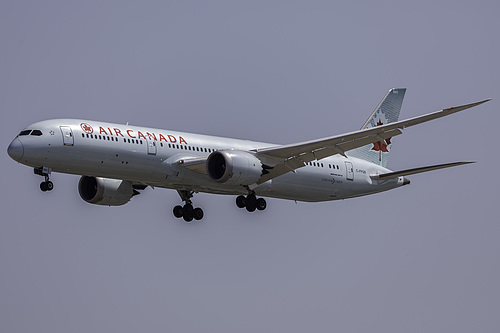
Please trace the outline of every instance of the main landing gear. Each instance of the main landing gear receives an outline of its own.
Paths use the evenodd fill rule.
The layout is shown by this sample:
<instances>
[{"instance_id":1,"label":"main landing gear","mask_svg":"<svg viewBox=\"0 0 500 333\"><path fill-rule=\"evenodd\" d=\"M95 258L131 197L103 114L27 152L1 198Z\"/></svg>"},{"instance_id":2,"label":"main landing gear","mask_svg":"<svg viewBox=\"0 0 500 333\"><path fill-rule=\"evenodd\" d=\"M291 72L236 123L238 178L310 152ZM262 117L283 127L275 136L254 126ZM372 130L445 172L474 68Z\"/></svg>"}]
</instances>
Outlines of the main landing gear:
<instances>
[{"instance_id":1,"label":"main landing gear","mask_svg":"<svg viewBox=\"0 0 500 333\"><path fill-rule=\"evenodd\" d=\"M197 220L201 220L204 215L202 208L194 208L192 204L191 198L193 197L193 191L178 190L178 192L181 197L182 201L184 201L186 205L182 206L178 205L173 208L173 213L176 218L183 218L185 222L190 222L194 219Z\"/></svg>"},{"instance_id":2,"label":"main landing gear","mask_svg":"<svg viewBox=\"0 0 500 333\"><path fill-rule=\"evenodd\" d=\"M185 202L184 206L178 205L173 208L173 213L176 218L183 218L185 222L190 222L194 220L201 220L204 216L203 210L200 208L194 208L191 199L193 196L194 191L181 190L177 190L181 198ZM257 198L254 192L252 192L246 196L241 195L236 198L236 203L239 208L246 208L247 211L252 212L259 210L261 211L266 209L267 205L265 198Z\"/></svg>"},{"instance_id":3,"label":"main landing gear","mask_svg":"<svg viewBox=\"0 0 500 333\"><path fill-rule=\"evenodd\" d=\"M40 189L44 192L48 191L52 191L54 186L53 184L49 179L51 171L52 171L51 168L44 167L40 167L38 168L34 168L34 173L41 176L45 177L45 181L40 184Z\"/></svg>"},{"instance_id":4,"label":"main landing gear","mask_svg":"<svg viewBox=\"0 0 500 333\"><path fill-rule=\"evenodd\" d=\"M236 205L240 208L246 208L247 211L252 212L256 210L265 210L267 206L265 199L261 198L257 198L254 193L252 193L246 196L241 195L236 198Z\"/></svg>"}]
</instances>

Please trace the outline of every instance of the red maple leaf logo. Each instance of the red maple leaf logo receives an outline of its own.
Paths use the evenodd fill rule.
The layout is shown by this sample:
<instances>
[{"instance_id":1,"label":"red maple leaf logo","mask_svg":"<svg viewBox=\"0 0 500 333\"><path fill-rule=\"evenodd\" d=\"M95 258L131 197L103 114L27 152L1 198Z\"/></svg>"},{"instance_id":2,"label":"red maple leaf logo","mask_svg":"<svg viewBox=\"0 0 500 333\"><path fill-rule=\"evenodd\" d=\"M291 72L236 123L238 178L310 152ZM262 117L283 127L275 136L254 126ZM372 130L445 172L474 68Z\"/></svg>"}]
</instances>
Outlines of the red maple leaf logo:
<instances>
[{"instance_id":1,"label":"red maple leaf logo","mask_svg":"<svg viewBox=\"0 0 500 333\"><path fill-rule=\"evenodd\" d=\"M388 154L389 150L387 148L391 143L391 138L388 138L383 141L374 142L372 147L371 150L378 151L387 152ZM384 124L379 120L376 126L380 126Z\"/></svg>"},{"instance_id":2,"label":"red maple leaf logo","mask_svg":"<svg viewBox=\"0 0 500 333\"><path fill-rule=\"evenodd\" d=\"M92 134L93 133L93 129L90 125L85 123L81 123L81 127L84 132L88 134Z\"/></svg>"}]
</instances>

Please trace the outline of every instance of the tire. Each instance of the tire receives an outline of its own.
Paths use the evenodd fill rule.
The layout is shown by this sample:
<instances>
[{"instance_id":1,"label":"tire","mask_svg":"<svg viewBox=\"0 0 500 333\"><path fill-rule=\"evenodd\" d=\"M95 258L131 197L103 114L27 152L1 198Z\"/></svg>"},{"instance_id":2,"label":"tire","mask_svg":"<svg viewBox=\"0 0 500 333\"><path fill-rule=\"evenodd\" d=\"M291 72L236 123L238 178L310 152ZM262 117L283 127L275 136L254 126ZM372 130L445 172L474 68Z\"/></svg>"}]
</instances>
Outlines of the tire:
<instances>
[{"instance_id":1,"label":"tire","mask_svg":"<svg viewBox=\"0 0 500 333\"><path fill-rule=\"evenodd\" d=\"M247 211L252 212L256 210L257 206L257 200L255 196L256 195L248 195L246 199L246 207Z\"/></svg>"},{"instance_id":2,"label":"tire","mask_svg":"<svg viewBox=\"0 0 500 333\"><path fill-rule=\"evenodd\" d=\"M241 195L236 198L236 204L238 208L245 208L246 204L246 200L244 196L242 195Z\"/></svg>"},{"instance_id":3,"label":"tire","mask_svg":"<svg viewBox=\"0 0 500 333\"><path fill-rule=\"evenodd\" d=\"M186 204L182 209L182 216L183 216L185 221L188 222L192 221L193 217L193 212L194 210L192 205L190 204Z\"/></svg>"},{"instance_id":4,"label":"tire","mask_svg":"<svg viewBox=\"0 0 500 333\"><path fill-rule=\"evenodd\" d=\"M258 200L257 198L256 208L261 211L266 209L267 205L266 201L264 200L266 199L260 198Z\"/></svg>"},{"instance_id":5,"label":"tire","mask_svg":"<svg viewBox=\"0 0 500 333\"><path fill-rule=\"evenodd\" d=\"M42 182L40 185L40 187L41 191L46 192L48 189L46 182Z\"/></svg>"},{"instance_id":6,"label":"tire","mask_svg":"<svg viewBox=\"0 0 500 333\"><path fill-rule=\"evenodd\" d=\"M52 191L54 187L53 183L51 181L47 181L46 184L47 191Z\"/></svg>"},{"instance_id":7,"label":"tire","mask_svg":"<svg viewBox=\"0 0 500 333\"><path fill-rule=\"evenodd\" d=\"M182 211L182 206L178 205L174 207L173 211L173 215L177 218L181 218L183 216Z\"/></svg>"},{"instance_id":8,"label":"tire","mask_svg":"<svg viewBox=\"0 0 500 333\"><path fill-rule=\"evenodd\" d=\"M195 208L193 211L193 218L196 220L201 220L203 218L204 214L203 210L200 208Z\"/></svg>"}]
</instances>

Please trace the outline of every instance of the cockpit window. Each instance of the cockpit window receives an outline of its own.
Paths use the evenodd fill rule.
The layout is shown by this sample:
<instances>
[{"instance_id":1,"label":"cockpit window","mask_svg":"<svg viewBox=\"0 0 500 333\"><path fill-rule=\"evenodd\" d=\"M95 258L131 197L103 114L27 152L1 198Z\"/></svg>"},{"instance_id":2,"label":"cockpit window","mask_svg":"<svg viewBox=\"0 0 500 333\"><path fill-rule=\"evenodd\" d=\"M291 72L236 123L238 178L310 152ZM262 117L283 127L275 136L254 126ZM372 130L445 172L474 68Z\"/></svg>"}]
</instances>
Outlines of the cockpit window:
<instances>
[{"instance_id":1,"label":"cockpit window","mask_svg":"<svg viewBox=\"0 0 500 333\"><path fill-rule=\"evenodd\" d=\"M44 134L40 131L42 130L24 130L19 133L19 136L25 136L30 135L37 136L41 136Z\"/></svg>"},{"instance_id":2,"label":"cockpit window","mask_svg":"<svg viewBox=\"0 0 500 333\"><path fill-rule=\"evenodd\" d=\"M33 131L31 130L24 130L20 132L19 135L20 136L24 136L28 135Z\"/></svg>"}]
</instances>

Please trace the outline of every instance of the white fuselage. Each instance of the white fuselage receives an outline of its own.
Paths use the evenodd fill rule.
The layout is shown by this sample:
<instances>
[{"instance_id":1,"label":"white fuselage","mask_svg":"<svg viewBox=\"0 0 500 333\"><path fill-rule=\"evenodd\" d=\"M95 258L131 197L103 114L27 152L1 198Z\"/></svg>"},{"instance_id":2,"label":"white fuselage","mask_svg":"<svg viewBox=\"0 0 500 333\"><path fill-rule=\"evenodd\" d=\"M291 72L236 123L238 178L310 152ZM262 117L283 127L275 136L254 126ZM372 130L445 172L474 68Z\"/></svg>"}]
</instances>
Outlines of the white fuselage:
<instances>
[{"instance_id":1,"label":"white fuselage","mask_svg":"<svg viewBox=\"0 0 500 333\"><path fill-rule=\"evenodd\" d=\"M207 174L190 170L179 164L179 160L206 157L216 150L232 150L249 151L277 146L273 144L142 127L76 119L55 119L36 123L29 126L26 130L39 130L43 135L18 135L9 148L9 154L20 163L33 167L49 167L54 172L127 180L133 183L180 190L237 195L248 193L248 188L238 185L228 185L215 182ZM403 185L403 177L384 180L374 180L369 176L391 171L378 165L356 158L336 155L312 162L303 167L270 180L254 188L255 193L261 196L312 202L342 199L380 192ZM14 145L17 152L11 154L11 149Z\"/></svg>"}]
</instances>

